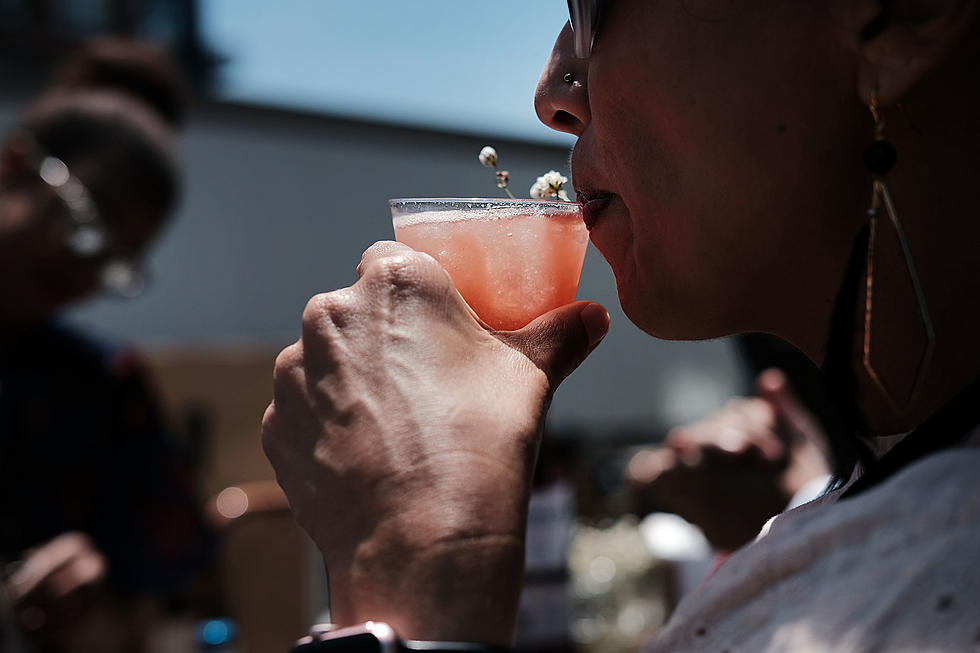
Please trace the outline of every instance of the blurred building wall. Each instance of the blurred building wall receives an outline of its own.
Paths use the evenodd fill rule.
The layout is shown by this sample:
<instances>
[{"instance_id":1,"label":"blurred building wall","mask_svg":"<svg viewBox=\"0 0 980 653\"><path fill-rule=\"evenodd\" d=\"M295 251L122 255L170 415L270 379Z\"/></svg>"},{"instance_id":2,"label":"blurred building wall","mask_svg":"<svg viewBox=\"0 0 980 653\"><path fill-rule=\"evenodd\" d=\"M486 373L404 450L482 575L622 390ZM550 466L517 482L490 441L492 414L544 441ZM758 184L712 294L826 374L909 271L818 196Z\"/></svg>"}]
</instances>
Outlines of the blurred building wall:
<instances>
[{"instance_id":1,"label":"blurred building wall","mask_svg":"<svg viewBox=\"0 0 980 653\"><path fill-rule=\"evenodd\" d=\"M479 164L476 156L483 144L495 145L517 195L524 195L536 176L550 169L568 170L567 149L468 135L459 135L243 106L210 103L197 107L182 142L187 182L181 211L148 259L152 285L144 295L133 301L99 300L74 312L71 318L98 332L149 347L237 347L280 348L298 337L301 311L311 295L353 283L361 251L373 242L392 235L386 198L412 196L498 196L492 172ZM590 247L578 296L602 302L612 313L612 332L589 360L564 384L553 403L552 424L558 427L581 427L593 435L648 427L653 433L670 424L702 414L742 388L743 379L732 349L725 341L682 343L657 342L634 327L619 310L613 277L599 254ZM11 120L24 98L3 96L0 88L0 127Z\"/></svg>"}]
</instances>

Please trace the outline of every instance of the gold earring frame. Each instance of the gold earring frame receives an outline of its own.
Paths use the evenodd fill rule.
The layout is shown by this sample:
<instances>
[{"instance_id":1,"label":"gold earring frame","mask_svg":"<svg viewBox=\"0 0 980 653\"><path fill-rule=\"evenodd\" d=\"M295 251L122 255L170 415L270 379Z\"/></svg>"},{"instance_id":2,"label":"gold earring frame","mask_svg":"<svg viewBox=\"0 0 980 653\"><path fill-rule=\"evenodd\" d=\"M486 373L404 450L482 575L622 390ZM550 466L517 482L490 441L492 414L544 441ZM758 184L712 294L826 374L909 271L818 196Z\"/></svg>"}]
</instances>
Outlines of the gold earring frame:
<instances>
[{"instance_id":1,"label":"gold earring frame","mask_svg":"<svg viewBox=\"0 0 980 653\"><path fill-rule=\"evenodd\" d=\"M894 163L894 149L884 139L885 122L880 111L876 92L872 92L871 101L868 107L874 120L874 141L870 147L884 147L891 150L892 159L885 169L872 169L873 179L871 204L868 210L869 223L869 235L866 266L866 283L863 346L863 368L896 414L902 415L907 407L918 395L935 348L935 333L926 302L906 238L884 177ZM919 359L912 386L906 402L900 404L886 386L871 362L871 338L874 292L874 258L879 216L883 209L894 229L901 248L906 270L912 286L920 319L926 336L926 345Z\"/></svg>"}]
</instances>

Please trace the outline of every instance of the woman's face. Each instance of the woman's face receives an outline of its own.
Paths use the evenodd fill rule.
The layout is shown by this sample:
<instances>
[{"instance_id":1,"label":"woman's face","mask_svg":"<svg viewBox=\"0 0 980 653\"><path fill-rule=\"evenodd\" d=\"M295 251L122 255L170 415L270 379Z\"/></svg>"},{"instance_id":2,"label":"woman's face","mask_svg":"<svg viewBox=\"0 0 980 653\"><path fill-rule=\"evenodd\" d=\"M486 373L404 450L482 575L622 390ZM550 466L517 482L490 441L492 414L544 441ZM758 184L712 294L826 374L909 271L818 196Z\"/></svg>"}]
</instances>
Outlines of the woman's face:
<instances>
[{"instance_id":1,"label":"woman's face","mask_svg":"<svg viewBox=\"0 0 980 653\"><path fill-rule=\"evenodd\" d=\"M769 330L794 340L823 336L854 233L862 220L870 184L861 169L860 154L871 128L857 96L852 57L842 46L829 0L613 0L605 4L589 60L575 59L569 26L561 32L538 87L535 106L544 123L579 136L572 157L572 176L578 199L584 202L592 240L614 269L622 305L630 319L655 336L670 338L707 338L745 330ZM574 83L564 81L565 72L572 72Z\"/></svg>"},{"instance_id":2,"label":"woman's face","mask_svg":"<svg viewBox=\"0 0 980 653\"><path fill-rule=\"evenodd\" d=\"M106 228L110 245L105 252L95 256L78 256L69 245L71 219L64 202L50 189L39 182L4 194L0 202L0 317L18 322L31 322L47 318L58 311L92 295L102 289L102 272L106 264L115 257L138 258L152 238L162 220L134 197L129 197L119 188L111 197L103 193L98 209Z\"/></svg>"}]
</instances>

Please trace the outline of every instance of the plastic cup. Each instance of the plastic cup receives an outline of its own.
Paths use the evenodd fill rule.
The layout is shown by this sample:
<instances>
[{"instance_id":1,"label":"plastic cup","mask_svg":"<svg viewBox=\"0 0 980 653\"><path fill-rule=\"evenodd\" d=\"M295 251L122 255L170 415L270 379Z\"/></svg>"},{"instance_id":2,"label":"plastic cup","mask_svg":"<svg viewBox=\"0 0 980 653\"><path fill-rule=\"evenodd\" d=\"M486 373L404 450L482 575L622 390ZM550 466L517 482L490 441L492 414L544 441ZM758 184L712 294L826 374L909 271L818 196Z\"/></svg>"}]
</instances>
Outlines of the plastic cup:
<instances>
[{"instance_id":1,"label":"plastic cup","mask_svg":"<svg viewBox=\"0 0 980 653\"><path fill-rule=\"evenodd\" d=\"M541 314L575 300L588 239L579 203L542 200L473 199L453 198L390 199L396 241L432 256L446 269L463 298L488 325L497 330L511 330L521 328Z\"/></svg>"}]
</instances>

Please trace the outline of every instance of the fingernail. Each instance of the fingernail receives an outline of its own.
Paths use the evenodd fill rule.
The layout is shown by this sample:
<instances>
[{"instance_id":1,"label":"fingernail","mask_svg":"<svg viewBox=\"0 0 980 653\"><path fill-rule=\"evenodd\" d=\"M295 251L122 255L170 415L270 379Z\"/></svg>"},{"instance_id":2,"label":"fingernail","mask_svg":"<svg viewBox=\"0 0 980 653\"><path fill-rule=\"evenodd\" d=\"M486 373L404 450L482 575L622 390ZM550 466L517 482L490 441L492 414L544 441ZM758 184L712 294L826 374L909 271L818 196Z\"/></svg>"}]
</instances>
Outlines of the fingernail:
<instances>
[{"instance_id":1,"label":"fingernail","mask_svg":"<svg viewBox=\"0 0 980 653\"><path fill-rule=\"evenodd\" d=\"M596 347L602 340L608 332L610 324L610 317L607 311L599 304L591 303L584 308L580 313L580 318L585 329L589 340L590 349Z\"/></svg>"},{"instance_id":2,"label":"fingernail","mask_svg":"<svg viewBox=\"0 0 980 653\"><path fill-rule=\"evenodd\" d=\"M784 373L777 368L768 368L758 375L758 385L760 389L769 392L776 392L782 389L786 383L786 378Z\"/></svg>"}]
</instances>

